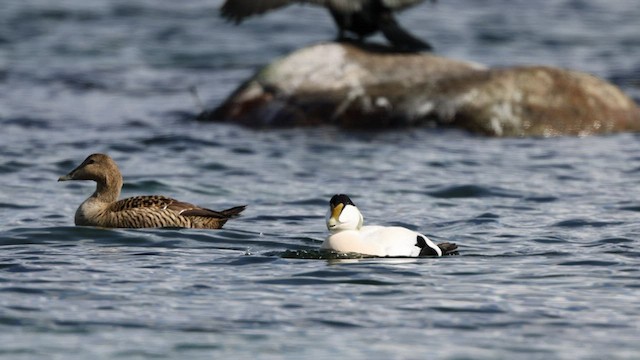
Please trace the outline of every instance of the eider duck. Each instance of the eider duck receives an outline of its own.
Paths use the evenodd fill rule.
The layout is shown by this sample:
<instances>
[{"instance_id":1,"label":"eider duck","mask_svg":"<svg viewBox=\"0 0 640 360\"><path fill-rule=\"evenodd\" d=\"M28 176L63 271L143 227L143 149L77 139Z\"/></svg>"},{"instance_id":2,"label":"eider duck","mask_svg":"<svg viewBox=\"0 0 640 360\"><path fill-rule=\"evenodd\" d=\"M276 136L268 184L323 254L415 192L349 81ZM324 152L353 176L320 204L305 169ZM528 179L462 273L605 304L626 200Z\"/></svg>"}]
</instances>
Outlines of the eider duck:
<instances>
[{"instance_id":1,"label":"eider duck","mask_svg":"<svg viewBox=\"0 0 640 360\"><path fill-rule=\"evenodd\" d=\"M425 51L432 50L431 45L413 36L405 30L401 28L395 19L393 12L424 2L424 0L227 0L219 10L222 16L238 24L247 17L265 12L294 3L308 3L326 7L329 11L339 29L338 40L348 40L347 34L355 35L358 41L362 42L364 38L380 30L395 49L403 51Z\"/></svg>"},{"instance_id":2,"label":"eider duck","mask_svg":"<svg viewBox=\"0 0 640 360\"><path fill-rule=\"evenodd\" d=\"M424 235L406 228L394 226L390 227L378 226L363 226L363 216L348 196L343 194L337 194L330 199L330 207L326 219L326 224L330 234L321 245L321 249L335 251L341 253L356 253L366 255L385 257L407 257L452 255L456 253L457 245L453 243L442 243L437 245Z\"/></svg>"},{"instance_id":3,"label":"eider duck","mask_svg":"<svg viewBox=\"0 0 640 360\"><path fill-rule=\"evenodd\" d=\"M228 219L238 216L246 207L240 206L221 211L211 210L163 196L154 195L150 196L137 196L118 200L123 184L123 178L114 160L106 154L91 154L76 168L66 175L60 177L57 181L80 180L94 180L97 184L96 191L80 205L75 214L75 224L81 226L93 226L109 228L152 228L167 227L221 229Z\"/></svg>"}]
</instances>

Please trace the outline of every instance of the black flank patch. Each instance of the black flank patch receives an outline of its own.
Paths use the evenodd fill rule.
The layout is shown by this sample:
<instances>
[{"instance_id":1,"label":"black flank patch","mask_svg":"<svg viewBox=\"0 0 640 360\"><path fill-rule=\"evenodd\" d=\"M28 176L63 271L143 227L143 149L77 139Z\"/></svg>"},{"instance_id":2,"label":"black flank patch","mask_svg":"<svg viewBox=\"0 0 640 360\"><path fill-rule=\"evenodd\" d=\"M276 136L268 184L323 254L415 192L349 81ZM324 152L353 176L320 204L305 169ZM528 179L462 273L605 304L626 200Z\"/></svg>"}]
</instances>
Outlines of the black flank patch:
<instances>
[{"instance_id":1,"label":"black flank patch","mask_svg":"<svg viewBox=\"0 0 640 360\"><path fill-rule=\"evenodd\" d=\"M418 256L438 256L438 254L435 249L432 248L428 246L426 240L421 236L417 236L417 241L416 246L422 249L421 250Z\"/></svg>"}]
</instances>

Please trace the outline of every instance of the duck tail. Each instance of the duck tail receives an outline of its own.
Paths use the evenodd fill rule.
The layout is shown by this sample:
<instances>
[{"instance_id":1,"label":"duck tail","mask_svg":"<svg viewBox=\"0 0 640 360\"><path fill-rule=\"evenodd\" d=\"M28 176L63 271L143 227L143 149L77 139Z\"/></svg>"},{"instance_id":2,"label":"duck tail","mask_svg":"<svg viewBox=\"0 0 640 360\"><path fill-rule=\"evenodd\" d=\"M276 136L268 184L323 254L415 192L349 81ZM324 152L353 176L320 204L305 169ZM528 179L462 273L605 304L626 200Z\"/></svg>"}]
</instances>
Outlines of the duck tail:
<instances>
[{"instance_id":1,"label":"duck tail","mask_svg":"<svg viewBox=\"0 0 640 360\"><path fill-rule=\"evenodd\" d=\"M436 245L440 248L442 252L442 256L455 255L459 255L459 252L457 251L458 247L456 243L443 242Z\"/></svg>"},{"instance_id":2,"label":"duck tail","mask_svg":"<svg viewBox=\"0 0 640 360\"><path fill-rule=\"evenodd\" d=\"M221 211L221 212L225 217L229 218L233 218L238 216L242 212L246 209L246 205L241 205L243 206L237 206Z\"/></svg>"}]
</instances>

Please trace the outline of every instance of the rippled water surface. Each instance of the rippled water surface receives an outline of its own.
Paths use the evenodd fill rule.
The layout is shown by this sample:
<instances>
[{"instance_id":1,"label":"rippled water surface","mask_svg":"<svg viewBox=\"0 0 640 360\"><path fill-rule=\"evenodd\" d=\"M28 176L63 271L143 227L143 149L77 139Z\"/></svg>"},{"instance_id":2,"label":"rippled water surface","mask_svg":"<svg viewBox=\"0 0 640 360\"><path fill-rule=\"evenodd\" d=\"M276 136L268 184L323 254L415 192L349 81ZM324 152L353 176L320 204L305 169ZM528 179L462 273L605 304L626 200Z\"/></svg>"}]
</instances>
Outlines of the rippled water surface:
<instances>
[{"instance_id":1,"label":"rippled water surface","mask_svg":"<svg viewBox=\"0 0 640 360\"><path fill-rule=\"evenodd\" d=\"M0 18L0 357L15 359L50 358L270 358L411 359L436 358L538 359L637 358L640 351L640 225L640 194L640 136L635 134L582 138L487 139L452 130L417 129L379 133L347 132L332 128L262 131L192 121L203 105L214 106L261 65L292 50L336 35L326 11L310 7L292 7L235 27L217 18L218 1L123 1L5 1ZM638 101L640 97L640 10L635 1L479 1L443 0L433 5L425 4L402 15L400 21L414 33L432 42L440 54L494 65L545 64L587 71L614 82ZM93 190L93 184L55 182L92 152L108 152L118 162L125 177L123 196L160 193L215 209L248 203L245 215L228 223L224 230L97 229L72 226L75 209ZM458 242L461 255L438 259L326 259L316 252L326 233L323 218L330 196L339 192L349 193L370 223L401 225L422 231L435 240Z\"/></svg>"}]
</instances>

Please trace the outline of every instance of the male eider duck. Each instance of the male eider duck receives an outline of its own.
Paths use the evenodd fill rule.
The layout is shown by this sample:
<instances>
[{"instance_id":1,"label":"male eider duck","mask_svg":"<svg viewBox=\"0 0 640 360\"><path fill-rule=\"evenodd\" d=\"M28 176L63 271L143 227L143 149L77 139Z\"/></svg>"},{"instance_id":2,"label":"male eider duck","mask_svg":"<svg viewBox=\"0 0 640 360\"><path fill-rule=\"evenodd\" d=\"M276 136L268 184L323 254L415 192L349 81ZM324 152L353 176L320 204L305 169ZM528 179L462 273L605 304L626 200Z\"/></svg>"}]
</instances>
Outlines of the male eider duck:
<instances>
[{"instance_id":1,"label":"male eider duck","mask_svg":"<svg viewBox=\"0 0 640 360\"><path fill-rule=\"evenodd\" d=\"M396 50L413 51L432 50L431 45L421 40L416 38L400 27L394 17L393 12L424 2L424 0L226 0L220 10L221 15L237 24L241 22L247 17L295 3L307 3L327 7L339 29L338 40L347 40L347 33L355 35L359 41L380 30Z\"/></svg>"},{"instance_id":2,"label":"male eider duck","mask_svg":"<svg viewBox=\"0 0 640 360\"><path fill-rule=\"evenodd\" d=\"M169 227L219 229L225 224L228 219L238 216L246 207L240 206L221 211L211 210L163 196L154 195L150 196L137 196L124 199L118 201L123 183L122 175L113 159L106 154L92 154L85 159L83 163L66 175L60 177L57 181L80 180L94 180L97 184L96 191L80 205L75 214L75 224L81 226L93 226L109 228L150 228Z\"/></svg>"},{"instance_id":3,"label":"male eider duck","mask_svg":"<svg viewBox=\"0 0 640 360\"><path fill-rule=\"evenodd\" d=\"M321 245L321 249L335 251L341 253L356 253L367 255L385 257L401 257L440 256L454 254L457 248L456 244L448 243L435 244L424 235L406 228L394 226L390 227L378 226L363 226L363 216L348 196L343 194L333 195L330 201L330 208L327 215L326 224L330 234Z\"/></svg>"}]
</instances>

